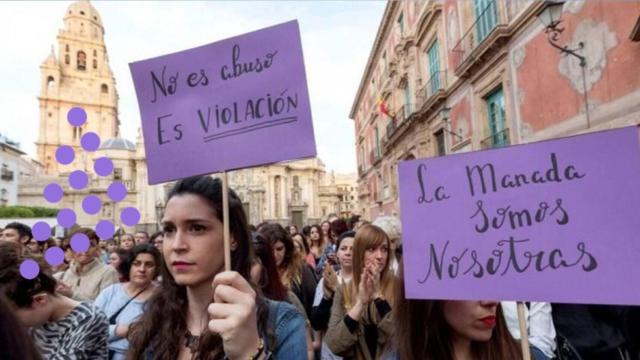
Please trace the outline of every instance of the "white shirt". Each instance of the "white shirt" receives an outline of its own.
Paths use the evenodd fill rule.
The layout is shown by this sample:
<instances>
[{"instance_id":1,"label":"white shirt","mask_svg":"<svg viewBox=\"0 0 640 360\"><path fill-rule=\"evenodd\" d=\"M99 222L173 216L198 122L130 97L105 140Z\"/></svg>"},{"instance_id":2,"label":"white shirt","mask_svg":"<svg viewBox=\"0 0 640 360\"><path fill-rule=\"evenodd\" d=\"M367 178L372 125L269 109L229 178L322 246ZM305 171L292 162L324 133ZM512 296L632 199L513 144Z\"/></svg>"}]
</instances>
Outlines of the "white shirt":
<instances>
[{"instance_id":1,"label":"white shirt","mask_svg":"<svg viewBox=\"0 0 640 360\"><path fill-rule=\"evenodd\" d=\"M551 304L546 302L531 302L528 309L525 305L525 315L529 336L529 343L539 349L549 358L553 358L556 345L555 341L556 333L552 318L552 313ZM504 301L501 304L505 320L511 335L517 340L521 339L517 310L517 306L516 302Z\"/></svg>"}]
</instances>

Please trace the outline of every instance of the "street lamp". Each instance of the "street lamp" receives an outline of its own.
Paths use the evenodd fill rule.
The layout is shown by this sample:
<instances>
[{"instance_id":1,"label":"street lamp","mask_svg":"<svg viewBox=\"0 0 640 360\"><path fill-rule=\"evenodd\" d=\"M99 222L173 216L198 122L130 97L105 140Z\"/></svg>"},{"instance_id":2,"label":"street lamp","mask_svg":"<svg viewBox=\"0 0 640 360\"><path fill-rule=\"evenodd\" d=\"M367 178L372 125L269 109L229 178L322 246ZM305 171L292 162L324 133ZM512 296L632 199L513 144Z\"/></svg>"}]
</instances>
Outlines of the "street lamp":
<instances>
[{"instance_id":1,"label":"street lamp","mask_svg":"<svg viewBox=\"0 0 640 360\"><path fill-rule=\"evenodd\" d=\"M562 46L557 44L559 36L565 29L560 26L564 2L564 0L546 0L543 6L537 15L538 18L545 28L545 33L547 34L548 42L555 48L559 50L563 54L573 56L580 60L579 64L582 70L583 86L583 90L585 105L585 112L587 123L587 128L590 128L590 120L588 104L588 98L586 84L586 77L585 73L586 63L586 57L577 53L578 51L583 50L585 45L583 41L579 42L576 48L572 49L566 45Z\"/></svg>"},{"instance_id":2,"label":"street lamp","mask_svg":"<svg viewBox=\"0 0 640 360\"><path fill-rule=\"evenodd\" d=\"M444 130L449 133L455 136L460 140L463 140L462 136L450 130L449 128L451 125L450 120L449 122L451 108L444 106L440 111L441 116L443 120L443 121L447 126L444 127Z\"/></svg>"}]
</instances>

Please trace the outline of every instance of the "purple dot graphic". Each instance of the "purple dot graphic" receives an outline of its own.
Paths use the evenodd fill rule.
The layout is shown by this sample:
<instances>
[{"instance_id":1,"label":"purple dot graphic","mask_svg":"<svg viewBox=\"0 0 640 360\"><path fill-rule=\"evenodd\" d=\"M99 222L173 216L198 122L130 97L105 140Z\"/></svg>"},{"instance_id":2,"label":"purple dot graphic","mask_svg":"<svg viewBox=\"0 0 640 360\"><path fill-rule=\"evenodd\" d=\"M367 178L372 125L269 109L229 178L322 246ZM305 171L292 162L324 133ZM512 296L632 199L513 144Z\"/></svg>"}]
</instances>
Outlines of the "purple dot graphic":
<instances>
[{"instance_id":1,"label":"purple dot graphic","mask_svg":"<svg viewBox=\"0 0 640 360\"><path fill-rule=\"evenodd\" d=\"M43 241L48 239L50 237L51 233L51 228L49 224L40 220L33 225L32 229L32 233L34 238L39 241Z\"/></svg>"},{"instance_id":2,"label":"purple dot graphic","mask_svg":"<svg viewBox=\"0 0 640 360\"><path fill-rule=\"evenodd\" d=\"M33 279L38 276L39 270L39 266L36 261L35 261L31 259L25 259L21 264L19 270L21 275L25 278L29 280Z\"/></svg>"},{"instance_id":3,"label":"purple dot graphic","mask_svg":"<svg viewBox=\"0 0 640 360\"><path fill-rule=\"evenodd\" d=\"M97 174L101 176L107 176L111 174L113 170L113 163L110 158L105 157L101 157L96 160L94 165L94 169Z\"/></svg>"},{"instance_id":4,"label":"purple dot graphic","mask_svg":"<svg viewBox=\"0 0 640 360\"><path fill-rule=\"evenodd\" d=\"M99 238L103 240L110 239L113 235L115 231L115 228L112 222L108 220L102 220L97 223L96 228L96 232Z\"/></svg>"},{"instance_id":5,"label":"purple dot graphic","mask_svg":"<svg viewBox=\"0 0 640 360\"><path fill-rule=\"evenodd\" d=\"M136 208L132 207L127 207L122 210L120 217L123 223L128 226L133 226L135 225L139 222L140 218L140 214L138 210Z\"/></svg>"},{"instance_id":6,"label":"purple dot graphic","mask_svg":"<svg viewBox=\"0 0 640 360\"><path fill-rule=\"evenodd\" d=\"M83 253L87 251L89 249L90 245L90 241L87 235L83 233L76 233L71 237L70 242L71 248L77 253Z\"/></svg>"},{"instance_id":7,"label":"purple dot graphic","mask_svg":"<svg viewBox=\"0 0 640 360\"><path fill-rule=\"evenodd\" d=\"M84 150L92 152L98 149L100 145L100 137L94 132L88 132L82 136L81 139L81 144Z\"/></svg>"},{"instance_id":8,"label":"purple dot graphic","mask_svg":"<svg viewBox=\"0 0 640 360\"><path fill-rule=\"evenodd\" d=\"M125 186L122 182L113 182L107 189L107 193L111 200L115 201L116 202L121 201L125 198L127 194L127 190Z\"/></svg>"},{"instance_id":9,"label":"purple dot graphic","mask_svg":"<svg viewBox=\"0 0 640 360\"><path fill-rule=\"evenodd\" d=\"M64 208L59 211L57 215L57 221L59 225L64 227L67 228L71 228L76 222L76 215L74 211L70 209L66 208Z\"/></svg>"},{"instance_id":10,"label":"purple dot graphic","mask_svg":"<svg viewBox=\"0 0 640 360\"><path fill-rule=\"evenodd\" d=\"M80 170L76 170L71 173L69 177L69 183L72 188L78 190L84 189L88 184L89 178L88 180L88 176L84 171Z\"/></svg>"},{"instance_id":11,"label":"purple dot graphic","mask_svg":"<svg viewBox=\"0 0 640 360\"><path fill-rule=\"evenodd\" d=\"M82 204L83 209L85 213L93 215L97 214L100 210L102 203L99 197L95 195L88 195L83 199Z\"/></svg>"},{"instance_id":12,"label":"purple dot graphic","mask_svg":"<svg viewBox=\"0 0 640 360\"><path fill-rule=\"evenodd\" d=\"M52 266L57 266L63 263L64 259L64 254L63 250L59 247L55 246L57 247L52 247L46 250L44 256L47 263Z\"/></svg>"},{"instance_id":13,"label":"purple dot graphic","mask_svg":"<svg viewBox=\"0 0 640 360\"><path fill-rule=\"evenodd\" d=\"M66 145L62 145L57 148L55 155L55 157L58 163L65 165L72 163L75 157L75 153L72 147Z\"/></svg>"},{"instance_id":14,"label":"purple dot graphic","mask_svg":"<svg viewBox=\"0 0 640 360\"><path fill-rule=\"evenodd\" d=\"M70 124L74 126L79 126L83 125L86 121L87 117L87 115L84 109L80 107L72 107L67 114L67 118Z\"/></svg>"},{"instance_id":15,"label":"purple dot graphic","mask_svg":"<svg viewBox=\"0 0 640 360\"><path fill-rule=\"evenodd\" d=\"M45 187L44 192L44 196L47 201L51 203L56 203L60 201L62 199L63 195L63 190L61 186L55 183L50 183Z\"/></svg>"}]
</instances>

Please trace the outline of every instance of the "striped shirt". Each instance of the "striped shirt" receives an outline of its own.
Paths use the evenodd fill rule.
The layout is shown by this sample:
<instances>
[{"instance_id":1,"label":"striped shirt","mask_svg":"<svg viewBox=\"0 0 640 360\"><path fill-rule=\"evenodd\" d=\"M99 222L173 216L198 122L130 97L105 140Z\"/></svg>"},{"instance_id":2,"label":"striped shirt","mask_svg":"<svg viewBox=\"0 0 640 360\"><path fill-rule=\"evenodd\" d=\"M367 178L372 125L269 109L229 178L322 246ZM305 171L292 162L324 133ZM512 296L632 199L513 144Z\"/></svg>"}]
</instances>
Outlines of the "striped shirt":
<instances>
[{"instance_id":1,"label":"striped shirt","mask_svg":"<svg viewBox=\"0 0 640 360\"><path fill-rule=\"evenodd\" d=\"M69 314L57 321L48 323L32 331L32 335L44 359L59 360L107 359L108 355L107 347L108 323L106 316L90 303L83 302L72 310Z\"/></svg>"}]
</instances>

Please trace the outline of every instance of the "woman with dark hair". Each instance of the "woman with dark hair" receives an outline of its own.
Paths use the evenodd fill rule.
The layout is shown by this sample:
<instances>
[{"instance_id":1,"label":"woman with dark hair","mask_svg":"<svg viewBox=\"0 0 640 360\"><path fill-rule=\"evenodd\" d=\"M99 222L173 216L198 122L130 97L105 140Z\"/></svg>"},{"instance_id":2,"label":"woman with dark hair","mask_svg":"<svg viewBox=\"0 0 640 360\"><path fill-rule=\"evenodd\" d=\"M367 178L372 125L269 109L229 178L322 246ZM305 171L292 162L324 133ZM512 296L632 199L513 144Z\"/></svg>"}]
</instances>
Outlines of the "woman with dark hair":
<instances>
[{"instance_id":1,"label":"woman with dark hair","mask_svg":"<svg viewBox=\"0 0 640 360\"><path fill-rule=\"evenodd\" d=\"M318 225L312 225L310 229L310 233L309 237L310 241L310 253L314 256L314 260L316 265L317 266L320 259L325 250L327 244L328 234L326 238L323 234L322 228Z\"/></svg>"},{"instance_id":2,"label":"woman with dark hair","mask_svg":"<svg viewBox=\"0 0 640 360\"><path fill-rule=\"evenodd\" d=\"M161 251L162 249L162 244L164 239L164 235L162 231L158 231L158 232L153 233L150 238L150 243L154 245L157 249Z\"/></svg>"},{"instance_id":3,"label":"woman with dark hair","mask_svg":"<svg viewBox=\"0 0 640 360\"><path fill-rule=\"evenodd\" d=\"M265 297L272 300L283 301L288 301L288 291L287 287L283 285L280 279L277 266L273 254L272 248L269 242L259 233L252 233L252 240L255 257L254 262L251 268L251 278L253 282L262 292Z\"/></svg>"},{"instance_id":4,"label":"woman with dark hair","mask_svg":"<svg viewBox=\"0 0 640 360\"><path fill-rule=\"evenodd\" d=\"M505 322L499 302L495 301L412 300L404 298L404 283L402 266L400 266L400 275L397 281L396 304L394 315L396 320L393 347L396 352L384 359L421 360L506 360L518 360L522 358L520 346L511 336Z\"/></svg>"},{"instance_id":5,"label":"woman with dark hair","mask_svg":"<svg viewBox=\"0 0 640 360\"><path fill-rule=\"evenodd\" d=\"M136 245L132 250L125 252L126 258L118 265L118 270L122 277L122 283L112 285L103 290L96 299L95 305L109 317L109 359L124 359L129 344L126 338L128 334L130 324L137 320L143 313L144 304L153 293L156 287L153 281L158 275L162 259L160 252L151 244Z\"/></svg>"},{"instance_id":6,"label":"woman with dark hair","mask_svg":"<svg viewBox=\"0 0 640 360\"><path fill-rule=\"evenodd\" d=\"M125 261L129 254L131 250L125 250L119 248L109 254L109 265L114 268L118 272L119 276L119 280L121 283L126 281L128 274L124 274L120 272L120 265Z\"/></svg>"},{"instance_id":7,"label":"woman with dark hair","mask_svg":"<svg viewBox=\"0 0 640 360\"><path fill-rule=\"evenodd\" d=\"M25 330L25 327L21 324L14 314L9 304L3 295L0 295L0 347L4 353L2 357L5 360L39 360L41 359L36 348L31 339Z\"/></svg>"},{"instance_id":8,"label":"woman with dark hair","mask_svg":"<svg viewBox=\"0 0 640 360\"><path fill-rule=\"evenodd\" d=\"M385 232L376 226L370 225L361 228L356 234L353 245L353 273L352 280L337 287L334 296L328 330L326 334L325 340L330 350L335 354L350 359L376 359L380 357L394 329L393 317L391 311L395 300L394 285L394 276L389 270L389 254L390 242Z\"/></svg>"},{"instance_id":9,"label":"woman with dark hair","mask_svg":"<svg viewBox=\"0 0 640 360\"><path fill-rule=\"evenodd\" d=\"M153 296L147 301L144 314L129 330L129 346L128 359L247 359L266 359L272 353L275 358L304 358L306 351L304 332L304 319L294 307L287 303L270 301L258 296L248 281L252 262L251 242L242 203L234 191L229 190L229 219L223 219L221 180L205 176L198 176L184 179L176 183L169 193L162 222L164 234L163 249L164 261L161 267L162 281ZM228 221L231 235L231 271L224 271L223 221Z\"/></svg>"},{"instance_id":10,"label":"woman with dark hair","mask_svg":"<svg viewBox=\"0 0 640 360\"><path fill-rule=\"evenodd\" d=\"M255 256L255 259L251 269L251 281L256 284L266 298L273 300L286 301L292 304L303 314L305 313L304 307L296 295L285 287L281 281L271 245L261 234L253 232L252 239ZM311 360L313 357L313 349L311 329L305 315L305 320L306 325L308 355Z\"/></svg>"},{"instance_id":11,"label":"woman with dark hair","mask_svg":"<svg viewBox=\"0 0 640 360\"><path fill-rule=\"evenodd\" d=\"M269 241L272 246L275 260L282 283L297 296L304 307L307 317L310 316L313 299L317 282L311 268L303 261L301 257L295 254L293 242L284 228L278 224L267 224L261 230L261 234Z\"/></svg>"},{"instance_id":12,"label":"woman with dark hair","mask_svg":"<svg viewBox=\"0 0 640 360\"><path fill-rule=\"evenodd\" d=\"M88 302L79 302L55 292L56 281L50 274L48 265L41 256L26 253L21 245L12 242L0 241L0 292L14 305L14 312L24 327L32 327L31 334L44 359L105 359L107 355L107 320L104 314ZM27 260L34 260L40 269L34 279L27 279L20 273L20 266ZM15 344L9 347L2 347L3 355L13 352L12 348L19 345Z\"/></svg>"}]
</instances>

